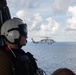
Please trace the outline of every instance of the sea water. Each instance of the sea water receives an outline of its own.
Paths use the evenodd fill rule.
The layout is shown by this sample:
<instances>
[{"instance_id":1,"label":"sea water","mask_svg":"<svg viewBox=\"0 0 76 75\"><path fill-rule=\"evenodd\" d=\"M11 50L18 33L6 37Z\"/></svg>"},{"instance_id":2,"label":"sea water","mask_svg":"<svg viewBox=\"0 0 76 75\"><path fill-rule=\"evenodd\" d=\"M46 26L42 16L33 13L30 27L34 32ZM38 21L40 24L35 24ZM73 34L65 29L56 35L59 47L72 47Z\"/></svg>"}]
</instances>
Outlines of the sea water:
<instances>
[{"instance_id":1,"label":"sea water","mask_svg":"<svg viewBox=\"0 0 76 75\"><path fill-rule=\"evenodd\" d=\"M27 52L31 52L37 60L36 63L37 61L38 66L42 69L49 75L51 75L56 69L61 68L68 68L72 70L72 71L76 73L76 42L58 42L51 44L37 44L30 42L28 43L27 44L27 45L23 47L24 51Z\"/></svg>"}]
</instances>

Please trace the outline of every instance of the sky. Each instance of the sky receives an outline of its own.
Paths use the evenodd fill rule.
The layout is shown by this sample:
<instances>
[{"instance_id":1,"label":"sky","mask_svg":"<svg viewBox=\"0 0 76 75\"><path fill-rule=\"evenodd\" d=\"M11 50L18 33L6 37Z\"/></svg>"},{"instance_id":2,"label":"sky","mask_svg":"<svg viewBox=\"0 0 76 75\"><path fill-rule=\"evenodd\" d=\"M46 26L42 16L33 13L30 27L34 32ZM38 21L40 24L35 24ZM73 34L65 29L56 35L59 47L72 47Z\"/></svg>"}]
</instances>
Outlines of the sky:
<instances>
[{"instance_id":1,"label":"sky","mask_svg":"<svg viewBox=\"0 0 76 75\"><path fill-rule=\"evenodd\" d=\"M21 18L23 21L24 22L27 24L28 28L28 41L31 41L31 38L34 38L35 41L37 41L46 37L48 37L55 40L55 41L68 42L76 42L76 20L75 22L76 18L76 0L7 0L7 5L9 8L11 15L12 18L15 17Z\"/></svg>"}]
</instances>

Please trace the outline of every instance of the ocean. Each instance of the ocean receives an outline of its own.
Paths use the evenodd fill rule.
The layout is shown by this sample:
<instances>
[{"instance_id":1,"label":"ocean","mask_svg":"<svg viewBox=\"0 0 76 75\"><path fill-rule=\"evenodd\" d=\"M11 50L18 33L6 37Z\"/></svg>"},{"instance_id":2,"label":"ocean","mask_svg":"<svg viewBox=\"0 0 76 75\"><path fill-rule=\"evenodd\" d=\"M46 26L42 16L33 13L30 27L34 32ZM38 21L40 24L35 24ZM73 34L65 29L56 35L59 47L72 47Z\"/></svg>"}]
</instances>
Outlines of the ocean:
<instances>
[{"instance_id":1,"label":"ocean","mask_svg":"<svg viewBox=\"0 0 76 75\"><path fill-rule=\"evenodd\" d=\"M76 42L57 42L50 45L48 44L37 44L30 42L28 42L26 46L23 47L24 51L27 52L31 52L37 60L38 61L36 61L39 67L40 68L44 70L47 74L47 75L51 75L53 72L59 68L67 68L71 69L75 74L76 72Z\"/></svg>"}]
</instances>

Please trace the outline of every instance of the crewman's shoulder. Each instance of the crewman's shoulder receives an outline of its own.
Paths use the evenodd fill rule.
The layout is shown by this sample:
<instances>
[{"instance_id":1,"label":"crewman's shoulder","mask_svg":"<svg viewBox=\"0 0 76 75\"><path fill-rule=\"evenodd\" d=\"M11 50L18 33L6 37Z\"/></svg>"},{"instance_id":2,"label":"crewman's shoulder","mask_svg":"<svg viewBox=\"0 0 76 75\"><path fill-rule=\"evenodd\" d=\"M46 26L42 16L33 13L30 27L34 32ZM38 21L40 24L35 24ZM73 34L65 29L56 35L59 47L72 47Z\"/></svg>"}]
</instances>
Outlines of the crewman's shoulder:
<instances>
[{"instance_id":1,"label":"crewman's shoulder","mask_svg":"<svg viewBox=\"0 0 76 75\"><path fill-rule=\"evenodd\" d=\"M2 56L6 58L8 57L8 54L3 50L5 49L0 49L0 58Z\"/></svg>"}]
</instances>

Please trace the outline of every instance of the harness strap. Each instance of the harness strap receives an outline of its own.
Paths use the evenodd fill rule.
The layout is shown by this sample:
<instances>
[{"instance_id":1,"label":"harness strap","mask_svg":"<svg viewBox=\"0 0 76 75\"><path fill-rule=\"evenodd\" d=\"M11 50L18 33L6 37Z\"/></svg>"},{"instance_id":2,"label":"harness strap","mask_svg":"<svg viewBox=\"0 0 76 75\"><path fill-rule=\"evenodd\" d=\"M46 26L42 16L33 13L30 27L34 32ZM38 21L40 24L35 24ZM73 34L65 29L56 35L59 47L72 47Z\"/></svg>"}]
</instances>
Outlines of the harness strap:
<instances>
[{"instance_id":1,"label":"harness strap","mask_svg":"<svg viewBox=\"0 0 76 75\"><path fill-rule=\"evenodd\" d=\"M10 50L16 59L16 56L12 49L8 46L4 49L7 49L5 50L9 52Z\"/></svg>"}]
</instances>

